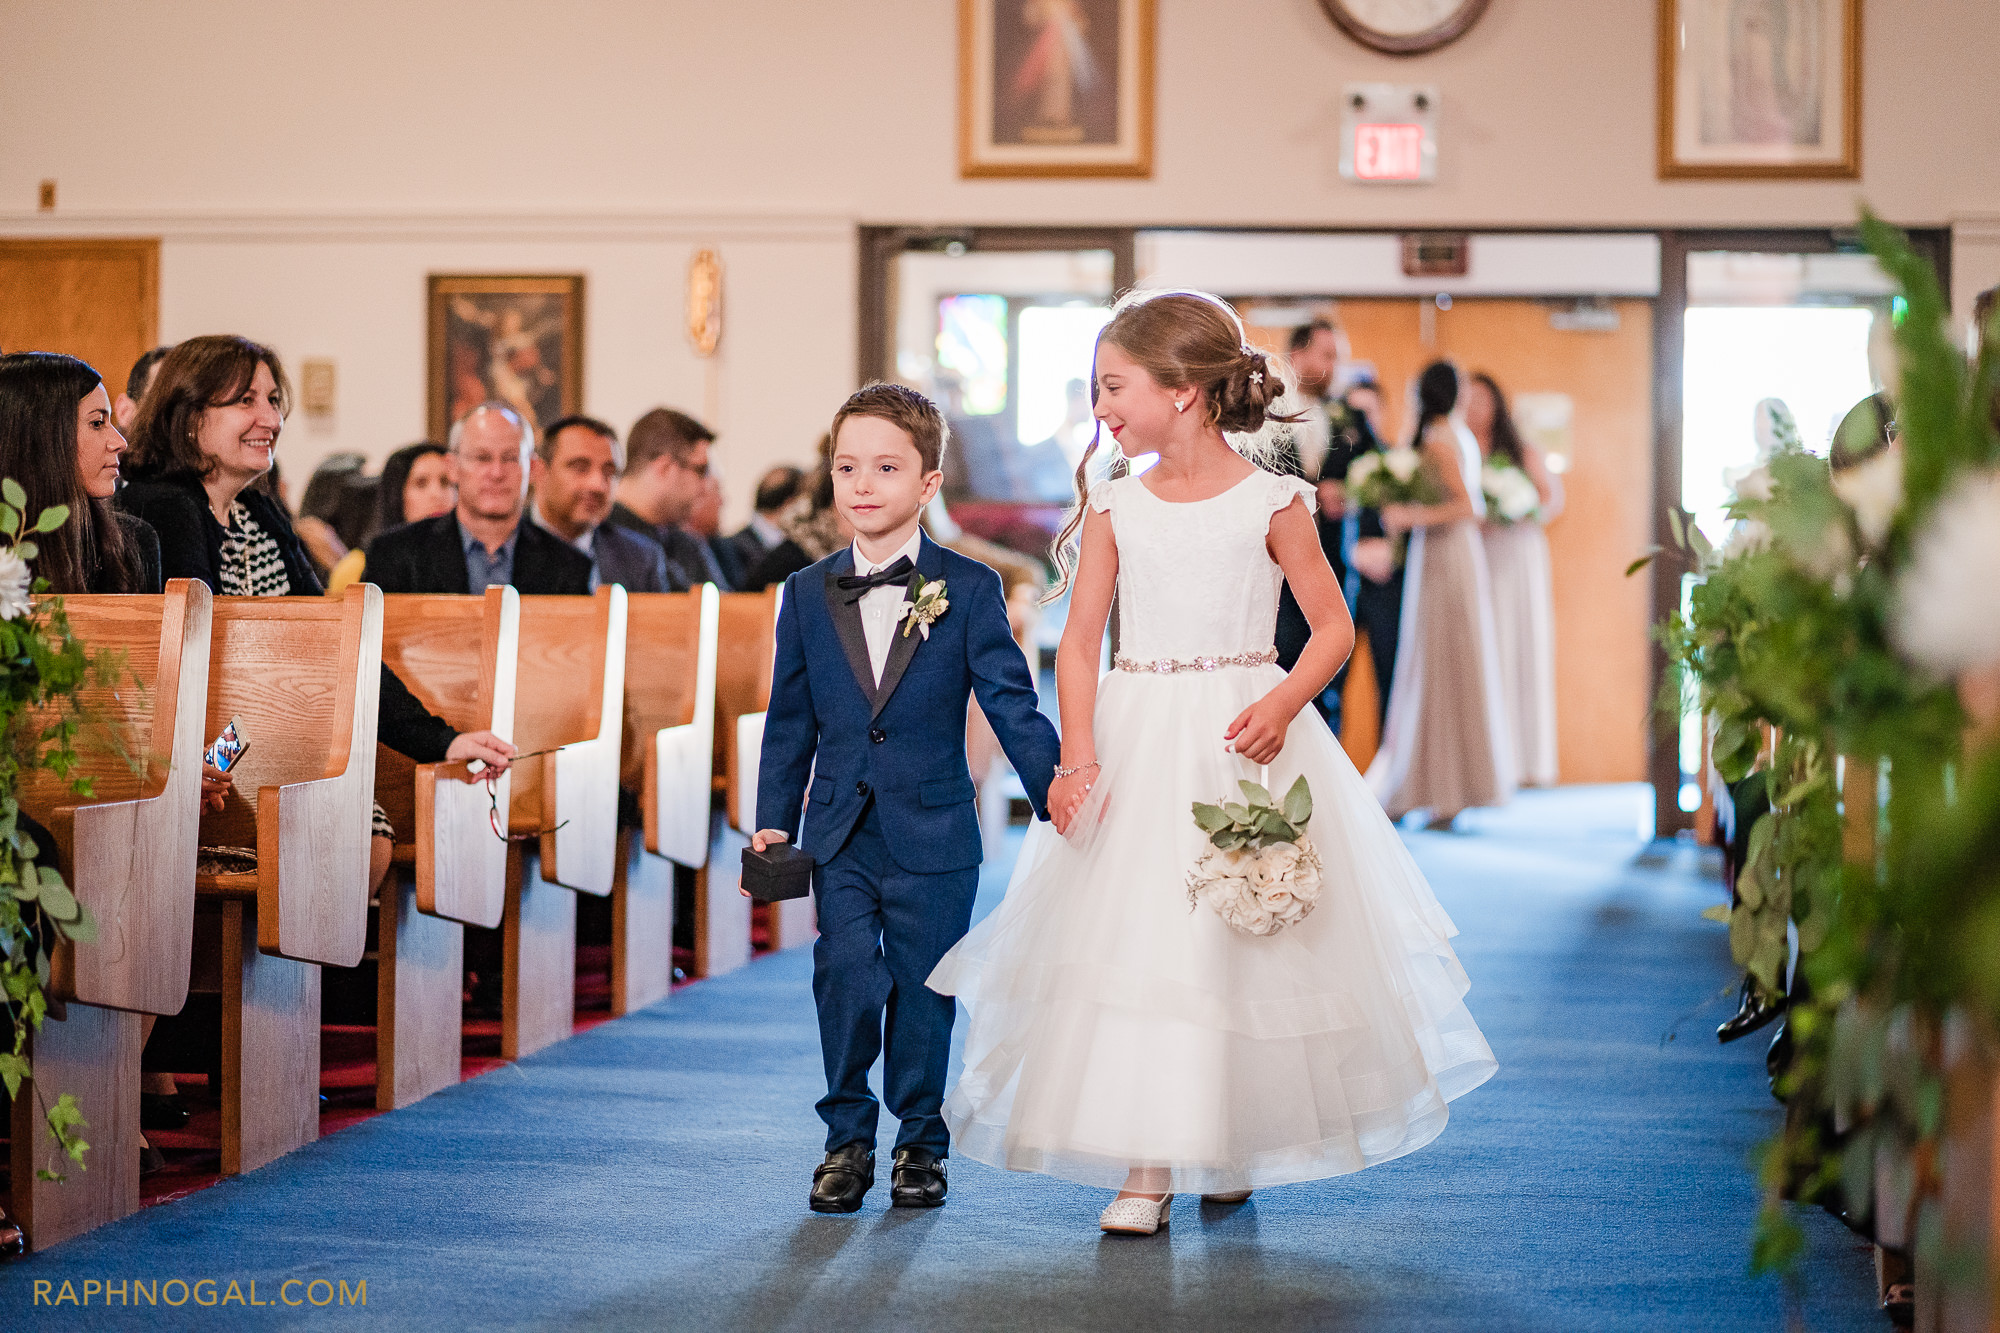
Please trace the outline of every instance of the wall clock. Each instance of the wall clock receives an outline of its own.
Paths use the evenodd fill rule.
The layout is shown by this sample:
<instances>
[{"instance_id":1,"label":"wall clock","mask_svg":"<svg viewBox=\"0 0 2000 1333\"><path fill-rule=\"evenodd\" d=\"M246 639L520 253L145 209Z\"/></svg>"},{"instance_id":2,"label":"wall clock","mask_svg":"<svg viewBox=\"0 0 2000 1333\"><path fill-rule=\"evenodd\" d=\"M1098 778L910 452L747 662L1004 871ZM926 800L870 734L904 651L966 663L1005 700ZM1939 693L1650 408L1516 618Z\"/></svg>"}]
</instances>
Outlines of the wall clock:
<instances>
[{"instance_id":1,"label":"wall clock","mask_svg":"<svg viewBox=\"0 0 2000 1333\"><path fill-rule=\"evenodd\" d=\"M1439 49L1463 35L1485 11L1489 0L1320 0L1321 6L1336 25L1356 41L1375 50L1396 55L1416 55Z\"/></svg>"}]
</instances>

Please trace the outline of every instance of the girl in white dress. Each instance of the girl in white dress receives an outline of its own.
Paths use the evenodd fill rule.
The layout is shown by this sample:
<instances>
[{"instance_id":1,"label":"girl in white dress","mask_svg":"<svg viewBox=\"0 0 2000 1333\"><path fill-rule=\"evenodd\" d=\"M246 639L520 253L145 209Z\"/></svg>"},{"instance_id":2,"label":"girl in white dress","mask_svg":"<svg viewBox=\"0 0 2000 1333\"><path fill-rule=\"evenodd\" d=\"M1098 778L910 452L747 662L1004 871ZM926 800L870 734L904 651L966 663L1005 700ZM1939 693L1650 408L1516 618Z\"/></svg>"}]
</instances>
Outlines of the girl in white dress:
<instances>
[{"instance_id":1,"label":"girl in white dress","mask_svg":"<svg viewBox=\"0 0 2000 1333\"><path fill-rule=\"evenodd\" d=\"M1096 417L1128 458L1159 455L1149 472L1094 484L1063 537L1081 525L1081 555L1057 665L1064 757L1048 801L1060 827L1031 829L1005 902L942 960L928 983L970 1007L964 1070L944 1109L958 1152L979 1161L1121 1190L1100 1221L1105 1230L1149 1234L1164 1224L1175 1191L1239 1202L1251 1189L1347 1173L1415 1151L1444 1129L1448 1102L1489 1078L1498 1066L1462 1001L1469 984L1447 941L1456 932L1377 803L1309 702L1328 682L1353 645L1352 625L1315 533L1311 484L1257 469L1224 435L1260 431L1281 388L1275 364L1247 345L1233 310L1203 293L1128 297L1101 335L1096 354ZM1191 805L1233 798L1246 777L1282 794L1303 773L1315 799L1308 832L1323 863L1323 892L1311 916L1273 935L1240 934L1208 906L1191 907L1186 882L1205 843ZM1292 673L1277 668L1272 643L1281 580L1288 580L1315 630ZM1121 614L1116 668L1099 680L1102 641L1115 590Z\"/></svg>"}]
</instances>

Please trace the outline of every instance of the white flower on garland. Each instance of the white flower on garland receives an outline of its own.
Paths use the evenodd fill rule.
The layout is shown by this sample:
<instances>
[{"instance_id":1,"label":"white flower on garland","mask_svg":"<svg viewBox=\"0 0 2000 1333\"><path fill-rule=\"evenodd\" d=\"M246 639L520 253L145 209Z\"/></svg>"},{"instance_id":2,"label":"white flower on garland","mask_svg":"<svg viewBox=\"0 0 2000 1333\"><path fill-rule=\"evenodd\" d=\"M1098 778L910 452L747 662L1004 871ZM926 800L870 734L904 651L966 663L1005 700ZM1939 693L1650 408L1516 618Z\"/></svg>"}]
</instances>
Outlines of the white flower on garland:
<instances>
[{"instance_id":1,"label":"white flower on garland","mask_svg":"<svg viewBox=\"0 0 2000 1333\"><path fill-rule=\"evenodd\" d=\"M1718 557L1719 561L1726 562L1741 556L1763 551L1770 545L1772 534L1768 525L1760 519L1748 518L1736 521Z\"/></svg>"},{"instance_id":2,"label":"white flower on garland","mask_svg":"<svg viewBox=\"0 0 2000 1333\"><path fill-rule=\"evenodd\" d=\"M33 577L28 565L12 549L0 550L0 620L14 620L28 614L32 607L30 596Z\"/></svg>"},{"instance_id":3,"label":"white flower on garland","mask_svg":"<svg viewBox=\"0 0 2000 1333\"><path fill-rule=\"evenodd\" d=\"M1916 538L1910 563L1899 580L1892 632L1899 647L1914 661L1943 676L2000 664L2000 473L1989 472L1961 479L1941 502Z\"/></svg>"},{"instance_id":4,"label":"white flower on garland","mask_svg":"<svg viewBox=\"0 0 2000 1333\"><path fill-rule=\"evenodd\" d=\"M1854 467L1833 472L1831 483L1833 490L1854 512L1864 542L1871 550L1880 548L1896 516L1902 507L1904 494L1903 457L1900 442L1894 442L1870 459Z\"/></svg>"},{"instance_id":5,"label":"white flower on garland","mask_svg":"<svg viewBox=\"0 0 2000 1333\"><path fill-rule=\"evenodd\" d=\"M1723 480L1736 500L1767 502L1772 498L1774 482L1769 467L1759 463L1739 468L1724 469Z\"/></svg>"}]
</instances>

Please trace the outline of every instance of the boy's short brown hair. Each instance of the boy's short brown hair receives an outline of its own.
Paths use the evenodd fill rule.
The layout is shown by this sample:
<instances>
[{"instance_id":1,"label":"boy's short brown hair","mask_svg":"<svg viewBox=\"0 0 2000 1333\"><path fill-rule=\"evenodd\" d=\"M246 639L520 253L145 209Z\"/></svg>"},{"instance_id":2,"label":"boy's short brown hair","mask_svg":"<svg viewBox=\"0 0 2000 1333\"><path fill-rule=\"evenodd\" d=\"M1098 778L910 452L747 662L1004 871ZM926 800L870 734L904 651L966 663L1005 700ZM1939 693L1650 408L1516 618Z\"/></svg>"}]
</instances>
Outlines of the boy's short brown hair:
<instances>
[{"instance_id":1,"label":"boy's short brown hair","mask_svg":"<svg viewBox=\"0 0 2000 1333\"><path fill-rule=\"evenodd\" d=\"M903 385L876 381L855 392L835 414L829 436L836 440L842 424L851 417L872 417L887 421L906 432L918 453L926 473L940 470L946 442L947 430L943 413L933 401L918 391Z\"/></svg>"}]
</instances>

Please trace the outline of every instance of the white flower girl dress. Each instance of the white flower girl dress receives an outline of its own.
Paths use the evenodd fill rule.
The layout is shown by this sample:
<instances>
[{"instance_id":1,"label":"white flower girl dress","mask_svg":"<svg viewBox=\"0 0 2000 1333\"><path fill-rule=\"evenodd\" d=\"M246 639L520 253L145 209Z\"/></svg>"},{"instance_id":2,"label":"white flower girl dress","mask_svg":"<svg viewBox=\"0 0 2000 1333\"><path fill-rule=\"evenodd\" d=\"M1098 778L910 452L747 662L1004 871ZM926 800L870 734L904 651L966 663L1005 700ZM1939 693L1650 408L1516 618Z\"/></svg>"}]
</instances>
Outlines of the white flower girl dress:
<instances>
[{"instance_id":1,"label":"white flower girl dress","mask_svg":"<svg viewBox=\"0 0 2000 1333\"><path fill-rule=\"evenodd\" d=\"M1284 678L1271 649L1282 574L1265 549L1271 516L1314 490L1305 482L1260 471L1224 493L1195 503L1161 501L1135 475L1094 485L1087 503L1109 514L1119 554L1119 655L1099 686L1093 730L1101 772L1067 839L1044 823L1031 829L1004 902L942 959L927 983L970 1007L963 1074L944 1106L956 1153L991 1164L1116 1189L1135 1167L1171 1173L1149 1189L1216 1194L1349 1173L1415 1151L1443 1131L1449 1102L1490 1078L1498 1064L1461 999L1470 985L1448 942L1455 929L1339 743L1311 707L1296 716L1266 784L1279 795L1304 773L1316 805L1307 831L1324 863L1321 900L1305 920L1268 936L1238 933L1207 907L1191 908L1186 882L1206 839L1192 819L1192 803L1237 798L1237 780L1262 776L1256 766L1224 749L1227 725Z\"/></svg>"}]
</instances>

